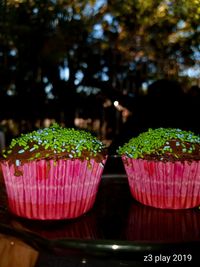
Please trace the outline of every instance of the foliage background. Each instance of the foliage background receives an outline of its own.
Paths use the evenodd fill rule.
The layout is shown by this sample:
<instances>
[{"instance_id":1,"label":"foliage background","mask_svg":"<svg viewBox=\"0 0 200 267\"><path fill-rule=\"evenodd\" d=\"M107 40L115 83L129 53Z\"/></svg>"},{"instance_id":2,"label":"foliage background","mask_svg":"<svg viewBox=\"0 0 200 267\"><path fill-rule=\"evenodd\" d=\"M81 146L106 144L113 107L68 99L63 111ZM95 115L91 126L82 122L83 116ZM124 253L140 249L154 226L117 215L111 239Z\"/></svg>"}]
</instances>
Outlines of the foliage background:
<instances>
[{"instance_id":1,"label":"foliage background","mask_svg":"<svg viewBox=\"0 0 200 267\"><path fill-rule=\"evenodd\" d=\"M200 33L200 0L97 0L50 1L28 0L0 0L0 113L1 119L10 118L17 120L28 120L33 123L39 118L55 118L69 126L73 126L75 116L94 119L103 116L103 105L106 99L113 101L118 97L126 95L131 98L145 93L144 89L154 81L161 79L175 80L181 83L184 92L188 92L193 85L199 85ZM95 93L95 88L100 88L101 93L95 95L81 89L81 86L90 86ZM68 71L64 78L61 74L61 71Z\"/></svg>"}]
</instances>

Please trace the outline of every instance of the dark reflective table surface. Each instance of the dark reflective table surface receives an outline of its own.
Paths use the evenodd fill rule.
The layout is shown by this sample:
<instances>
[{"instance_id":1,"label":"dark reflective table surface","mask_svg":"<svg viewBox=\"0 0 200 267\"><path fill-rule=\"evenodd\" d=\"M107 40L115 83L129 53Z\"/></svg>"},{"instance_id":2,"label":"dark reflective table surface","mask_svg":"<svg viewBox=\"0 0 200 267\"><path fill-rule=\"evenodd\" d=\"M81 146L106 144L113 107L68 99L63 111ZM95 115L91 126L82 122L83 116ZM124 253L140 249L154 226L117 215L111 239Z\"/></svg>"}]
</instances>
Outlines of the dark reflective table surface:
<instances>
[{"instance_id":1,"label":"dark reflective table surface","mask_svg":"<svg viewBox=\"0 0 200 267\"><path fill-rule=\"evenodd\" d=\"M47 267L56 266L62 267L87 266L147 266L161 263L170 265L179 264L187 266L194 264L194 261L198 261L198 253L200 253L200 211L198 208L185 210L162 210L142 205L132 198L129 190L127 178L122 169L121 173L112 174L108 172L103 175L95 203L94 207L86 214L76 219L71 220L53 221L36 221L20 218L10 214L7 205L7 201L3 182L1 182L0 205L0 267L39 267L43 266ZM20 254L23 255L20 261Z\"/></svg>"}]
</instances>

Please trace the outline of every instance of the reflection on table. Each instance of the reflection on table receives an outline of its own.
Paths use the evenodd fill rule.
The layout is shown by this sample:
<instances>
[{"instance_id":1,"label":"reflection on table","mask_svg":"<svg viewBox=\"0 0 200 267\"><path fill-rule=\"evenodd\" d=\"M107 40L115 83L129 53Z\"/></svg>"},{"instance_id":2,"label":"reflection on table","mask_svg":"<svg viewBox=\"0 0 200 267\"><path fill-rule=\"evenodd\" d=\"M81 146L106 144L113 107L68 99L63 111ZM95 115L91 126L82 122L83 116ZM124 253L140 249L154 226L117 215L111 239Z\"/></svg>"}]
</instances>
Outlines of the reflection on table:
<instances>
[{"instance_id":1,"label":"reflection on table","mask_svg":"<svg viewBox=\"0 0 200 267\"><path fill-rule=\"evenodd\" d=\"M157 242L179 242L200 241L200 212L197 208L193 209L181 210L163 210L145 206L139 203L133 202L130 206L127 222L125 229L125 238L130 241L140 241Z\"/></svg>"}]
</instances>

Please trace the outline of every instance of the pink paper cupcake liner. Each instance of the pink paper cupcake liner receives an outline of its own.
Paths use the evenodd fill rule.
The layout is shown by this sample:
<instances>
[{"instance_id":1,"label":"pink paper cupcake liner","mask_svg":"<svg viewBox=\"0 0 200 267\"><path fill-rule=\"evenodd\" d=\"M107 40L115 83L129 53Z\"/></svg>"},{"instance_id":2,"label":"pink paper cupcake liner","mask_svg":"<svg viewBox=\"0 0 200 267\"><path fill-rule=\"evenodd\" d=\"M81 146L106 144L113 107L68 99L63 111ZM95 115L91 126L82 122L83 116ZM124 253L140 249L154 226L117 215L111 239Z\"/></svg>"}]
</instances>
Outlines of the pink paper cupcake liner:
<instances>
[{"instance_id":1,"label":"pink paper cupcake liner","mask_svg":"<svg viewBox=\"0 0 200 267\"><path fill-rule=\"evenodd\" d=\"M130 190L133 197L140 202L146 205L152 206L157 208L168 209L183 209L192 208L200 205L200 161L187 162L189 161L181 162L179 161L175 162L171 162L151 161L140 159L133 159L123 156L122 158L128 179Z\"/></svg>"},{"instance_id":2,"label":"pink paper cupcake liner","mask_svg":"<svg viewBox=\"0 0 200 267\"><path fill-rule=\"evenodd\" d=\"M2 169L8 197L8 204L11 212L21 217L44 220L66 219L78 217L87 212L94 204L104 166L105 160L101 164L92 159L89 161L86 160L82 161L78 159L70 160L71 159L64 160L62 159L55 162L54 160L41 160L23 164L22 166L18 167L22 174L19 176L15 176L15 165L10 165L5 161L2 165Z\"/></svg>"}]
</instances>

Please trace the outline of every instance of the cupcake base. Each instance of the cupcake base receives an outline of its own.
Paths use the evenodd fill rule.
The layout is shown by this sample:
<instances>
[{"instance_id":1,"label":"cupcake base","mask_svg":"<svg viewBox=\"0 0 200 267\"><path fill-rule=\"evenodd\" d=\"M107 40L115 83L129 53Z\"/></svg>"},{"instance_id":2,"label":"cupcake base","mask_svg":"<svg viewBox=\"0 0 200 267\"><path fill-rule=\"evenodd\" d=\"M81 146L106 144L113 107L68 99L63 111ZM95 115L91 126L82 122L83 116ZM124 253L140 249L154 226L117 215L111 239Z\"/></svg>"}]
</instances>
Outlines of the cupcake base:
<instances>
[{"instance_id":1,"label":"cupcake base","mask_svg":"<svg viewBox=\"0 0 200 267\"><path fill-rule=\"evenodd\" d=\"M92 208L96 198L96 195L93 196L87 199L72 202L68 203L43 204L23 203L18 203L17 201L10 199L8 199L8 201L10 212L16 215L21 217L33 219L47 220L69 219L76 218L82 215Z\"/></svg>"},{"instance_id":2,"label":"cupcake base","mask_svg":"<svg viewBox=\"0 0 200 267\"><path fill-rule=\"evenodd\" d=\"M200 162L196 161L192 162L181 162L179 161L175 162L171 162L151 161L140 159L131 159L124 156L122 158L128 179L130 190L133 197L140 202L146 205L158 208L165 209L183 209L192 208L200 205Z\"/></svg>"},{"instance_id":3,"label":"cupcake base","mask_svg":"<svg viewBox=\"0 0 200 267\"><path fill-rule=\"evenodd\" d=\"M16 167L12 164L11 166L6 162L2 163L2 169L6 187L9 208L11 212L18 216L31 219L42 220L72 219L80 216L87 212L94 204L105 162L99 163L92 159L89 161L76 159L72 160L68 159L62 159L57 161L49 160L50 161L40 160L24 164L19 167L20 175L16 177Z\"/></svg>"}]
</instances>

